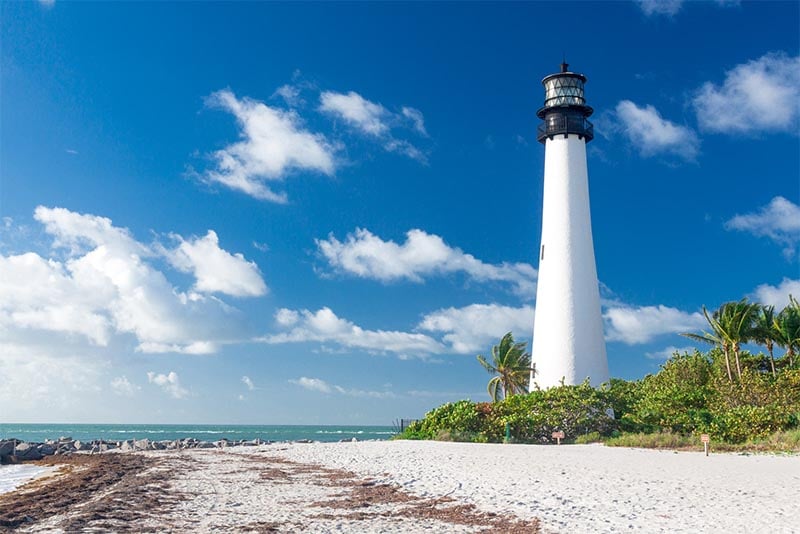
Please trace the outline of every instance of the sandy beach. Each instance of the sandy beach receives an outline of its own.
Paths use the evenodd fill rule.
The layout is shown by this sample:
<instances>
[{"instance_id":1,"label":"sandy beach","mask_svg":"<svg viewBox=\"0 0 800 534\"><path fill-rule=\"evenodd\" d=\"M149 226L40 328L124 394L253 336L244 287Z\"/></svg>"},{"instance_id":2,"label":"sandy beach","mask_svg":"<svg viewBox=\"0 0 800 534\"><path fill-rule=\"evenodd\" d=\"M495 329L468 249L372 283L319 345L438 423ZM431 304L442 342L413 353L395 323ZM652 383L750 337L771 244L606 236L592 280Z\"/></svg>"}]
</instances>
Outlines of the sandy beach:
<instances>
[{"instance_id":1,"label":"sandy beach","mask_svg":"<svg viewBox=\"0 0 800 534\"><path fill-rule=\"evenodd\" d=\"M800 531L800 456L716 454L612 448L595 445L546 446L394 441L390 442L296 443L208 450L161 451L71 455L68 459L52 457L45 462L58 465L58 470L0 498L0 524L20 532L88 531L301 532L753 532L787 533Z\"/></svg>"}]
</instances>

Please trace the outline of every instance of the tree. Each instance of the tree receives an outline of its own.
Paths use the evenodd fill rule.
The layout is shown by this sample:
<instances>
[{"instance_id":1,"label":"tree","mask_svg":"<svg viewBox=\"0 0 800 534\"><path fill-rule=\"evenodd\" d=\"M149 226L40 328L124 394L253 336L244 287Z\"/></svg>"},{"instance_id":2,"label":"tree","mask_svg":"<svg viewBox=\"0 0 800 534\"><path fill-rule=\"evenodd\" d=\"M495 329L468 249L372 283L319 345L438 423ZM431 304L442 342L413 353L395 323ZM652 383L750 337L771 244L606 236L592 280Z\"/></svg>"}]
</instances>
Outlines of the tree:
<instances>
[{"instance_id":1,"label":"tree","mask_svg":"<svg viewBox=\"0 0 800 534\"><path fill-rule=\"evenodd\" d=\"M714 311L711 316L703 306L703 312L713 332L704 332L700 334L686 333L682 335L691 339L720 346L725 357L726 367L729 380L733 382L730 360L730 353L734 355L737 373L737 377L741 379L741 365L739 359L739 352L741 343L747 342L753 334L753 319L760 305L753 303L748 303L746 298L736 302L729 302L722 304L718 310Z\"/></svg>"},{"instance_id":2,"label":"tree","mask_svg":"<svg viewBox=\"0 0 800 534\"><path fill-rule=\"evenodd\" d=\"M785 356L788 360L789 367L794 367L794 361L795 349L800 349L800 303L790 295L790 304L778 313L774 320L774 342L786 350Z\"/></svg>"},{"instance_id":3,"label":"tree","mask_svg":"<svg viewBox=\"0 0 800 534\"><path fill-rule=\"evenodd\" d=\"M476 356L479 362L490 374L497 374L488 383L487 390L494 403L512 395L527 392L529 379L531 371L531 355L525 351L526 343L515 343L511 332L508 332L501 340L499 344L492 347L492 360L490 364L485 357L481 355Z\"/></svg>"},{"instance_id":4,"label":"tree","mask_svg":"<svg viewBox=\"0 0 800 534\"><path fill-rule=\"evenodd\" d=\"M774 357L774 345L777 334L776 332L774 306L768 305L760 307L754 318L752 339L756 342L765 346L770 356L771 369L773 376L776 376L776 371Z\"/></svg>"}]
</instances>

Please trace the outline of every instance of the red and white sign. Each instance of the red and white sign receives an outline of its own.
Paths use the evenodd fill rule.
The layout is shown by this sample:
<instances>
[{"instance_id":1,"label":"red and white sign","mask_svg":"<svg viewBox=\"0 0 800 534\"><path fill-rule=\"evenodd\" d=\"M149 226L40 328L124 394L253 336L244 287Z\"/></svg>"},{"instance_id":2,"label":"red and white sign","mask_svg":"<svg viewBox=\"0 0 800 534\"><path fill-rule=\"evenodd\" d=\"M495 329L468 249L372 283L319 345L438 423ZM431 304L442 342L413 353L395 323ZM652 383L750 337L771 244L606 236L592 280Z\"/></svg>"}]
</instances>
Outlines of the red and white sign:
<instances>
[{"instance_id":1,"label":"red and white sign","mask_svg":"<svg viewBox=\"0 0 800 534\"><path fill-rule=\"evenodd\" d=\"M701 442L704 443L708 443L710 442L710 438L708 434L702 434L701 437Z\"/></svg>"},{"instance_id":2,"label":"red and white sign","mask_svg":"<svg viewBox=\"0 0 800 534\"><path fill-rule=\"evenodd\" d=\"M565 435L566 434L562 431L556 431L552 433L552 438L557 439L564 439Z\"/></svg>"}]
</instances>

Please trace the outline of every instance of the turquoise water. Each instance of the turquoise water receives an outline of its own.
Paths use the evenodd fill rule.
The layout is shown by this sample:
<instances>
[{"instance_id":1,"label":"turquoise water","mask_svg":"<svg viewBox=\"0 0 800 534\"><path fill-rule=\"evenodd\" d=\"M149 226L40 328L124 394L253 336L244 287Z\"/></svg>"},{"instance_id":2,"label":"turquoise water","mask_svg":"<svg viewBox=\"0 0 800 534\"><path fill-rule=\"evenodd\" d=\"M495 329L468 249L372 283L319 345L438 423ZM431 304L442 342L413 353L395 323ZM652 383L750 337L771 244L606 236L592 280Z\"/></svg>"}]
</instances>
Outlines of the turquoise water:
<instances>
[{"instance_id":1,"label":"turquoise water","mask_svg":"<svg viewBox=\"0 0 800 534\"><path fill-rule=\"evenodd\" d=\"M232 440L252 440L258 438L271 441L291 441L303 439L331 442L356 438L360 440L387 440L395 433L390 426L338 426L334 425L314 426L288 425L116 425L108 424L10 424L0 423L0 439L14 438L31 442L40 442L65 436L84 441L99 439L118 441L131 439L170 440L190 438L207 441L215 441L225 438Z\"/></svg>"}]
</instances>

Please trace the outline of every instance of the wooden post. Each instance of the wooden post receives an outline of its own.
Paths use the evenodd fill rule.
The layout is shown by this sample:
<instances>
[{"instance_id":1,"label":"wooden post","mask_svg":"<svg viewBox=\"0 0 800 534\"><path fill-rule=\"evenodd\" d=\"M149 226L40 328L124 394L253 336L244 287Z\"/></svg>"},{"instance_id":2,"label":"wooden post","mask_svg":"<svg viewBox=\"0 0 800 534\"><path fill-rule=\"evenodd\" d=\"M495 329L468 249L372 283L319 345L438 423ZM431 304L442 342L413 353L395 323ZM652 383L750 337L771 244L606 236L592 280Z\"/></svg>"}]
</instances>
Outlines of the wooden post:
<instances>
[{"instance_id":1,"label":"wooden post","mask_svg":"<svg viewBox=\"0 0 800 534\"><path fill-rule=\"evenodd\" d=\"M702 444L703 442L705 455L708 456L709 454L709 450L710 436L707 434L702 434L701 437Z\"/></svg>"}]
</instances>

